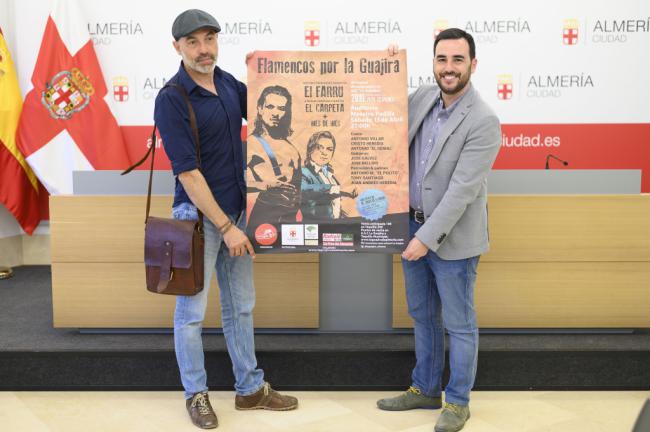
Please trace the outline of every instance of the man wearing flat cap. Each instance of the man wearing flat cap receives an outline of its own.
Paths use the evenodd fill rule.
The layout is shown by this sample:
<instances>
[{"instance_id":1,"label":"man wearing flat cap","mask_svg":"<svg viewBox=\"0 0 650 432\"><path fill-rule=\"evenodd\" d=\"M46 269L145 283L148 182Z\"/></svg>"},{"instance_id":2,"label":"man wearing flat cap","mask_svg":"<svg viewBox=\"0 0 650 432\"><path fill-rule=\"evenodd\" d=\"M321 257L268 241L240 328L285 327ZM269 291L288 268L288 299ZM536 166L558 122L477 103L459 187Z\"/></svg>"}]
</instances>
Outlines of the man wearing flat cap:
<instances>
[{"instance_id":1,"label":"man wearing flat cap","mask_svg":"<svg viewBox=\"0 0 650 432\"><path fill-rule=\"evenodd\" d=\"M255 300L252 272L253 247L245 234L245 195L246 191L241 133L242 118L246 116L247 88L230 74L216 66L220 26L215 18L204 11L192 9L179 14L172 26L173 46L182 59L179 70L157 96L154 116L176 179L175 196L172 210L174 218L184 220L198 219L197 208L203 213L205 242L204 263L204 289L195 296L177 296L174 323L175 349L186 400L186 407L194 424L205 429L217 427L217 418L209 402L201 334L212 273L216 271L220 292L223 330L235 377L235 407L240 410L264 409L271 410L292 410L299 404L296 398L279 394L264 381L264 372L257 367L254 345L252 312ZM183 94L184 89L196 115L200 147L200 167L189 119L189 110Z\"/></svg>"}]
</instances>

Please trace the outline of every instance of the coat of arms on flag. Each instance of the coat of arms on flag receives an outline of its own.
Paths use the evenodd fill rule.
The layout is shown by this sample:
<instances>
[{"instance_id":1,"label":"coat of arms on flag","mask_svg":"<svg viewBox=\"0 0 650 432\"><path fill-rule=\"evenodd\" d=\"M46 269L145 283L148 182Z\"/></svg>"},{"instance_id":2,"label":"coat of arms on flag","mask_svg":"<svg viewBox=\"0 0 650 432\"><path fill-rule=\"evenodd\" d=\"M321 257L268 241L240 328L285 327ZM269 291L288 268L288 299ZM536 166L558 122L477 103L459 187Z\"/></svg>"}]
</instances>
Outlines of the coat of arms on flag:
<instances>
[{"instance_id":1,"label":"coat of arms on flag","mask_svg":"<svg viewBox=\"0 0 650 432\"><path fill-rule=\"evenodd\" d=\"M90 96L94 93L94 89L91 84L79 69L74 68L70 71L62 71L56 74L45 86L45 91L43 91L41 101L48 110L52 117L58 119L69 119L76 112L80 111L87 106L90 101Z\"/></svg>"},{"instance_id":2,"label":"coat of arms on flag","mask_svg":"<svg viewBox=\"0 0 650 432\"><path fill-rule=\"evenodd\" d=\"M114 100L120 102L125 102L129 100L129 94L128 79L123 76L113 77L113 92Z\"/></svg>"},{"instance_id":3,"label":"coat of arms on flag","mask_svg":"<svg viewBox=\"0 0 650 432\"><path fill-rule=\"evenodd\" d=\"M579 24L576 19L568 19L564 20L563 33L563 44L568 45L574 45L578 43Z\"/></svg>"},{"instance_id":4,"label":"coat of arms on flag","mask_svg":"<svg viewBox=\"0 0 650 432\"><path fill-rule=\"evenodd\" d=\"M513 88L512 75L498 75L497 91L497 95L500 100L508 100L512 98Z\"/></svg>"},{"instance_id":5,"label":"coat of arms on flag","mask_svg":"<svg viewBox=\"0 0 650 432\"><path fill-rule=\"evenodd\" d=\"M317 21L306 21L304 28L304 41L306 46L314 47L320 45L320 23Z\"/></svg>"}]
</instances>

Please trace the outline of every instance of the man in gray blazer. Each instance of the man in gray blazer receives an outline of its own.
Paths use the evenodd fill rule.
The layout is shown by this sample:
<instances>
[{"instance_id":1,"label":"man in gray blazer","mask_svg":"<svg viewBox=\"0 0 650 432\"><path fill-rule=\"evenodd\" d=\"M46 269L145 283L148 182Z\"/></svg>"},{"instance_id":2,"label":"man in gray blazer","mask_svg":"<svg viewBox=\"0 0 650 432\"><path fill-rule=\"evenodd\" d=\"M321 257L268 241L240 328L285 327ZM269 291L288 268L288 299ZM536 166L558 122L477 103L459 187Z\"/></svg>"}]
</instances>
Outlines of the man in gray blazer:
<instances>
[{"instance_id":1,"label":"man in gray blazer","mask_svg":"<svg viewBox=\"0 0 650 432\"><path fill-rule=\"evenodd\" d=\"M434 74L438 87L427 85L418 88L409 98L410 220L411 239L402 256L409 313L414 321L416 364L412 374L412 385L406 392L396 397L378 401L378 407L385 410L402 410L418 408L441 408L441 382L445 358L445 328L449 334L450 379L445 389L445 406L435 426L435 432L459 431L469 417L469 396L476 374L478 347L478 332L473 294L479 256L488 250L487 176L500 148L501 136L499 120L471 85L470 78L476 68L475 45L471 35L460 29L452 28L439 33L434 42Z\"/></svg>"}]
</instances>

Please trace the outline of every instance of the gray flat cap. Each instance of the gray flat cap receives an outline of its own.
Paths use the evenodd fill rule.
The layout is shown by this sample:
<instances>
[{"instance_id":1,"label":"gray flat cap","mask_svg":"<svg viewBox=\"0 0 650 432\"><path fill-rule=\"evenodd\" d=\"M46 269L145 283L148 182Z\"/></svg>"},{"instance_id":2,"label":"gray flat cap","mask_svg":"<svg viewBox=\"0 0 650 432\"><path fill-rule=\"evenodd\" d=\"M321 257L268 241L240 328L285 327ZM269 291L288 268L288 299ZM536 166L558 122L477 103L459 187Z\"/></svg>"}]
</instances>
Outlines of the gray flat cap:
<instances>
[{"instance_id":1,"label":"gray flat cap","mask_svg":"<svg viewBox=\"0 0 650 432\"><path fill-rule=\"evenodd\" d=\"M214 30L218 33L221 29L220 25L214 17L206 12L198 9L191 9L183 12L175 19L172 28L172 35L176 41L185 36L187 36L197 30L203 28L210 28Z\"/></svg>"}]
</instances>

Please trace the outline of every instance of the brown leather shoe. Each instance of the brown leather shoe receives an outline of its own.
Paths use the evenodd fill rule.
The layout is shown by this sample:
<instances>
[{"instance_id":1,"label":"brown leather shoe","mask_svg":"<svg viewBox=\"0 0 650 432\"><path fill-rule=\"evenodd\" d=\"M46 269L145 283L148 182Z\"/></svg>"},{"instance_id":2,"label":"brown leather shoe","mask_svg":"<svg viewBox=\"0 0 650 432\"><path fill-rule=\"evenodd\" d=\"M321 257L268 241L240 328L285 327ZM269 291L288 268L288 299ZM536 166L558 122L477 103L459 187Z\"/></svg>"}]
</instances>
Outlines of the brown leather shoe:
<instances>
[{"instance_id":1,"label":"brown leather shoe","mask_svg":"<svg viewBox=\"0 0 650 432\"><path fill-rule=\"evenodd\" d=\"M295 397L283 395L274 390L270 386L270 384L265 382L261 389L255 393L247 396L243 396L237 395L235 399L235 406L237 410L248 410L261 409L277 411L286 411L296 409L298 405L298 401Z\"/></svg>"},{"instance_id":2,"label":"brown leather shoe","mask_svg":"<svg viewBox=\"0 0 650 432\"><path fill-rule=\"evenodd\" d=\"M193 423L195 425L200 428L207 429L212 429L218 427L218 419L210 403L207 393L197 393L191 398L186 400L186 407Z\"/></svg>"}]
</instances>

